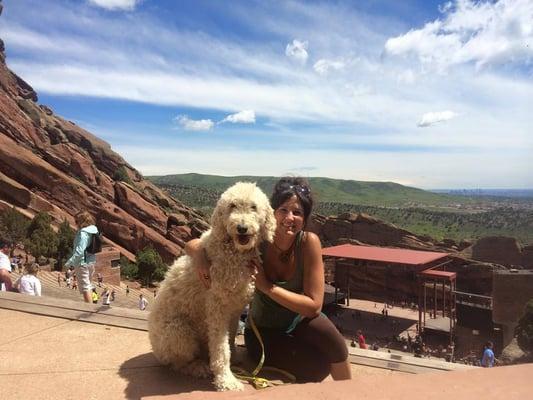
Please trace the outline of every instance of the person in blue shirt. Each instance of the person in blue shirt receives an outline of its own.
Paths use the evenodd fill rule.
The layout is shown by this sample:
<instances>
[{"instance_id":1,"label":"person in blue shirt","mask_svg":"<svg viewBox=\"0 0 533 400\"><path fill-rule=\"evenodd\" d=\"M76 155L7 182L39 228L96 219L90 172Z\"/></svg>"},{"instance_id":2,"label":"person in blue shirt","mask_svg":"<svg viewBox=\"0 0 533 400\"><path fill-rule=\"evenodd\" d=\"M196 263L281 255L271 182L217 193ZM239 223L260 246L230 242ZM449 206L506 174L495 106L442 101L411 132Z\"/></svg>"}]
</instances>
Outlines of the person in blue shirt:
<instances>
[{"instance_id":1,"label":"person in blue shirt","mask_svg":"<svg viewBox=\"0 0 533 400\"><path fill-rule=\"evenodd\" d=\"M483 354L481 361L481 366L484 367L492 367L494 366L495 358L493 350L493 344L490 340L485 344Z\"/></svg>"},{"instance_id":2,"label":"person in blue shirt","mask_svg":"<svg viewBox=\"0 0 533 400\"><path fill-rule=\"evenodd\" d=\"M92 235L97 234L98 230L95 224L93 217L88 212L84 211L76 214L75 219L76 223L80 229L77 232L74 241L72 255L65 264L66 269L72 265L75 269L76 276L78 283L78 289L83 295L84 301L88 303L92 302L91 292L93 287L91 283L91 279L93 274L96 261L96 256L85 251L90 244Z\"/></svg>"}]
</instances>

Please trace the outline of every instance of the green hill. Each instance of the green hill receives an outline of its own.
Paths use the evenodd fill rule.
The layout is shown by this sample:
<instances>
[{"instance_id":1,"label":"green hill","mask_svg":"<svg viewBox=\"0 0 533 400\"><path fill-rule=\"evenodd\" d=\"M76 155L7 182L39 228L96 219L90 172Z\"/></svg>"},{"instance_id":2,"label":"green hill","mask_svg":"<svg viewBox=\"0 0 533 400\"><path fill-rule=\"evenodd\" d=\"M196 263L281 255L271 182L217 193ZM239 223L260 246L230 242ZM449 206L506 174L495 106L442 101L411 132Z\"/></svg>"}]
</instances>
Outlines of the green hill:
<instances>
[{"instance_id":1,"label":"green hill","mask_svg":"<svg viewBox=\"0 0 533 400\"><path fill-rule=\"evenodd\" d=\"M471 201L463 197L434 193L390 182L367 182L316 177L308 178L316 200L320 202L329 202L388 207L447 207L459 202L463 203ZM184 190L191 188L203 190L204 195L211 197L209 193L216 197L227 188L238 181L249 181L256 182L267 194L271 194L274 184L280 177L241 176L229 177L189 173L185 174L146 177L151 181L160 186Z\"/></svg>"}]
</instances>

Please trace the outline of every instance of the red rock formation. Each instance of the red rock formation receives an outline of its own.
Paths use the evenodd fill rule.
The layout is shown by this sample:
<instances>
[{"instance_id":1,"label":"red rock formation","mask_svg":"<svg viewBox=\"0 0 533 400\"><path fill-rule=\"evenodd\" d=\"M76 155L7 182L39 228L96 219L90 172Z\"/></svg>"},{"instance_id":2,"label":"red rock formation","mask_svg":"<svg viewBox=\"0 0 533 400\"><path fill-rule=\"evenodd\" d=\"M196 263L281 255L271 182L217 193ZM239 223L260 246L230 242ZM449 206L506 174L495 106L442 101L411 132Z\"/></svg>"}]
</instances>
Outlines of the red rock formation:
<instances>
[{"instance_id":1,"label":"red rock formation","mask_svg":"<svg viewBox=\"0 0 533 400\"><path fill-rule=\"evenodd\" d=\"M496 236L482 237L472 246L471 253L472 258L482 261L497 263L508 266L522 266L522 249L516 238Z\"/></svg>"},{"instance_id":2,"label":"red rock formation","mask_svg":"<svg viewBox=\"0 0 533 400\"><path fill-rule=\"evenodd\" d=\"M98 225L102 230L107 241L130 256L147 245L152 245L161 255L166 262L170 262L181 253L185 241L200 234L209 227L207 222L194 210L171 198L145 179L105 142L71 122L58 117L49 107L37 104L37 94L28 84L8 69L4 62L4 45L0 39L0 199L4 202L2 208L13 204L30 216L40 211L49 212L57 223L65 219L72 223L74 214L81 210L87 210L96 217ZM132 183L117 182L113 178L119 168L125 171Z\"/></svg>"},{"instance_id":3,"label":"red rock formation","mask_svg":"<svg viewBox=\"0 0 533 400\"><path fill-rule=\"evenodd\" d=\"M363 245L404 248L429 251L445 252L450 254L451 262L446 265L446 270L458 273L457 282L459 290L486 295L490 295L492 290L492 276L494 270L505 269L501 265L475 260L470 255L456 251L469 243L457 244L453 241L436 242L430 237L417 235L365 214L345 213L335 217L324 217L320 215L314 215L307 228L320 236L324 247L347 243ZM384 279L385 271L383 266L374 266L367 268L353 268L353 262L349 262L349 269L352 276L351 283L351 291L361 297L374 299L376 294L381 295L385 290L385 282L387 281L387 291L392 298L401 299L405 297L416 298L417 292L416 281L400 267L390 269L387 280ZM331 270L336 263L326 263L326 274L333 275ZM339 271L343 269L341 264Z\"/></svg>"}]
</instances>

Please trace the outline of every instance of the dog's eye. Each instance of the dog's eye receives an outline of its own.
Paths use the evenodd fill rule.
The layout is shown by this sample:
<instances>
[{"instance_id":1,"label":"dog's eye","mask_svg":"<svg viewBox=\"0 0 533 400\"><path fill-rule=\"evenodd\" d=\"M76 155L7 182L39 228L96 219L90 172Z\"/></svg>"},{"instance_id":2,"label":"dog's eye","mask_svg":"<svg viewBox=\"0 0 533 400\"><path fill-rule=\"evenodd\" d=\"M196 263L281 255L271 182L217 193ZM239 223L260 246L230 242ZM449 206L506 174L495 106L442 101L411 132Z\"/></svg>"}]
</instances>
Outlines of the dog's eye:
<instances>
[{"instance_id":1,"label":"dog's eye","mask_svg":"<svg viewBox=\"0 0 533 400\"><path fill-rule=\"evenodd\" d=\"M252 206L251 204L251 208L253 211L257 211L257 207L254 203Z\"/></svg>"},{"instance_id":2,"label":"dog's eye","mask_svg":"<svg viewBox=\"0 0 533 400\"><path fill-rule=\"evenodd\" d=\"M229 207L231 208L229 209L235 209L237 207L235 203L231 203Z\"/></svg>"}]
</instances>

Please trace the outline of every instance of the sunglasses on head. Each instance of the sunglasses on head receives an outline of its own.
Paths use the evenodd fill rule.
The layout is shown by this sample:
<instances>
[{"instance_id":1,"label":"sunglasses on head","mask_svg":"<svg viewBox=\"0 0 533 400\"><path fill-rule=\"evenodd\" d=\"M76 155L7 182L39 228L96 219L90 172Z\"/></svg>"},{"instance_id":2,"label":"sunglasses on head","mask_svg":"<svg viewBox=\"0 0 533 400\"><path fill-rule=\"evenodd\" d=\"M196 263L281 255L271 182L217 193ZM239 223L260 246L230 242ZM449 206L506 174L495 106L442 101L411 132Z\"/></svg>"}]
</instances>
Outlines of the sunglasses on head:
<instances>
[{"instance_id":1,"label":"sunglasses on head","mask_svg":"<svg viewBox=\"0 0 533 400\"><path fill-rule=\"evenodd\" d=\"M307 196L310 194L310 190L307 186L288 184L290 183L286 183L281 186L281 189L288 191L293 191L297 193Z\"/></svg>"}]
</instances>

